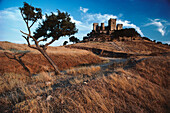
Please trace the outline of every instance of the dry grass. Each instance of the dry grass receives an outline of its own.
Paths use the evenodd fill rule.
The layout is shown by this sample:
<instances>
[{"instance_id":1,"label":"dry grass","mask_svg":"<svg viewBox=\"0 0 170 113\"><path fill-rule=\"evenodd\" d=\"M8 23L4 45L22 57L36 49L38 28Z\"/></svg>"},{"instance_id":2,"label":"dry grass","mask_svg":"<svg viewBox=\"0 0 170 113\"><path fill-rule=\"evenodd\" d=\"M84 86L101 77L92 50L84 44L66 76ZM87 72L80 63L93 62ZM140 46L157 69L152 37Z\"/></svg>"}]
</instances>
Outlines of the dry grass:
<instances>
[{"instance_id":1,"label":"dry grass","mask_svg":"<svg viewBox=\"0 0 170 113\"><path fill-rule=\"evenodd\" d=\"M55 80L54 77L55 76L50 76L49 74L45 72L42 72L32 77L31 78L26 75L22 74L8 73L6 73L1 76L0 77L0 83L1 87L0 92L1 93L12 90L18 87L23 88L25 88L22 90L26 90L28 89L25 89L29 87L25 87L29 84L36 84L36 86L43 87L48 85L52 85L54 80ZM29 92L29 89L28 90Z\"/></svg>"},{"instance_id":2,"label":"dry grass","mask_svg":"<svg viewBox=\"0 0 170 113\"><path fill-rule=\"evenodd\" d=\"M81 74L85 74L90 76L91 75L101 70L100 66L92 66L88 67L85 67L75 68L67 70L66 71L67 74L76 75L74 76Z\"/></svg>"},{"instance_id":3,"label":"dry grass","mask_svg":"<svg viewBox=\"0 0 170 113\"><path fill-rule=\"evenodd\" d=\"M167 88L169 88L169 83L170 79L169 77L170 73L169 69L170 63L170 57L168 56L159 56L155 57L147 58L138 63L132 70L133 72L138 74L142 77L160 86Z\"/></svg>"},{"instance_id":4,"label":"dry grass","mask_svg":"<svg viewBox=\"0 0 170 113\"><path fill-rule=\"evenodd\" d=\"M9 59L5 56L3 52L9 52L10 49L10 52L26 51L30 51L30 53L27 53L22 59L24 63L28 68L31 72L32 74L36 74L41 72L42 71L52 71L53 69L53 68L43 56L36 50L30 49L27 45L21 44L17 44L6 42L0 42L0 48L1 46L0 55L0 65L1 63L0 70L0 74L7 73L12 73L10 72L17 73L24 73L25 75L26 71L23 68L17 61ZM71 67L72 67L84 64L88 64L99 63L103 61L103 59L92 53L85 50L75 49L71 49L63 47L49 47L48 50L47 49L49 55L54 61L60 70L67 69Z\"/></svg>"},{"instance_id":5,"label":"dry grass","mask_svg":"<svg viewBox=\"0 0 170 113\"><path fill-rule=\"evenodd\" d=\"M145 59L139 61L132 67L127 69L119 68L115 69L114 72L109 74L98 77L96 75L98 71L101 71L101 68L97 66L76 68L74 69L70 69L66 71L67 75L59 76L53 76L53 73L45 72L41 72L30 78L25 74L19 74L7 72L3 73L0 77L0 83L1 87L0 92L0 112L11 112L22 113L26 112L31 113L62 113L90 113L94 112L111 113L117 112L116 113L122 112L129 113L133 112L136 113L140 112L149 113L151 112L156 113L164 113L169 112L170 104L169 99L170 101L170 90L169 86L170 74L169 70L170 60L170 56L157 56L155 57L149 57ZM78 64L79 60L84 63L90 63L85 61L82 57L75 55L76 51L71 53L69 57L60 54L59 58L63 58L62 62L66 62L72 63L72 60ZM43 57L40 57L42 63L38 64L30 64L31 68L38 69L38 66L46 65L45 69L49 70L50 68L43 59ZM38 60L38 57L32 58L31 56L39 54L32 54L32 53L23 59L29 67L29 62ZM86 84L83 84L83 78L82 76L87 74L90 79ZM55 88L52 86L63 82L65 86ZM2 62L7 61L5 62L9 64L13 61L8 61L4 58ZM15 65L14 69L17 71L19 66ZM70 82L71 84L67 86L66 82ZM90 61L95 60L96 56L94 59L90 58ZM59 56L54 56L51 54L53 58ZM92 53L90 53L85 57L87 57ZM74 57L70 57L72 53ZM13 65L15 63L11 63Z\"/></svg>"},{"instance_id":6,"label":"dry grass","mask_svg":"<svg viewBox=\"0 0 170 113\"><path fill-rule=\"evenodd\" d=\"M31 77L31 78L25 75L9 73L7 73L0 78L1 87L0 94L0 100L1 112L5 112L7 110L8 113L14 106L15 110L12 111L14 112L38 112L38 113L42 112L46 113L47 111L51 109L48 109L49 105L45 100L45 102L42 100L40 99L44 99L43 95L47 95L53 90L51 86L53 85L55 80L56 80L56 76L51 76L47 73L43 72Z\"/></svg>"},{"instance_id":7,"label":"dry grass","mask_svg":"<svg viewBox=\"0 0 170 113\"><path fill-rule=\"evenodd\" d=\"M117 52L133 54L146 54L157 53L170 52L170 46L161 44L157 44L153 42L147 41L141 41L138 40L134 41L121 41L107 42L103 43L99 42L91 42L83 43L79 43L72 45L66 46L71 48L73 47L76 48L84 47L100 49L113 52Z\"/></svg>"},{"instance_id":8,"label":"dry grass","mask_svg":"<svg viewBox=\"0 0 170 113\"><path fill-rule=\"evenodd\" d=\"M37 54L41 54L40 52L36 50L29 47L27 46L29 45L23 44L18 44L7 42L0 42L0 48L1 46L0 52L4 53L2 52L6 51L4 52L12 52L10 51L14 52L25 51L30 51L32 53ZM50 54L54 54L69 55L73 55L82 54L80 55L84 54L88 54L90 52L86 51L77 49L70 49L63 47L65 46L54 47L50 46L47 48L47 52Z\"/></svg>"},{"instance_id":9,"label":"dry grass","mask_svg":"<svg viewBox=\"0 0 170 113\"><path fill-rule=\"evenodd\" d=\"M154 112L158 113L163 112L168 112L169 102L169 95L170 91L168 87L165 87L160 84L155 83L149 80L145 76L141 76L141 74L136 73L138 67L143 66L143 61L146 65L148 62L153 63L153 61L155 65L159 64L162 65L162 68L166 68L165 62L159 62L160 57L156 57L149 60L144 60L136 65L137 67L132 69L126 70L119 68L115 70L115 73L110 74L107 76L100 77L93 80L84 85L78 83L69 87L61 88L57 88L56 90L52 90L52 87L50 87L45 83L50 82L55 83L55 76L51 76L47 73L41 73L33 77L30 85L24 85L24 83L22 88L17 86L19 91L14 90L7 96L6 94L5 98L0 98L2 105L1 111L5 111L5 108L9 113L9 109L13 107L13 112L27 112L31 113L33 112L37 113L68 112L76 112L80 113L91 112L105 112L109 113L116 112ZM148 65L147 70L157 71L155 67L154 69ZM164 75L168 72L164 70L160 72ZM162 75L159 79L164 80ZM23 101L22 101L18 98L23 98ZM167 61L166 57L162 58ZM10 80L14 79L9 77L9 81ZM75 72L74 70L71 74ZM41 89L44 87L46 89ZM22 80L25 81L25 79Z\"/></svg>"},{"instance_id":10,"label":"dry grass","mask_svg":"<svg viewBox=\"0 0 170 113\"><path fill-rule=\"evenodd\" d=\"M10 73L6 73L2 76L0 76L0 84L1 88L0 89L0 93L13 89L13 88L22 86L26 84L28 83L26 82L28 82L30 78L29 77L24 75L25 74L18 74Z\"/></svg>"},{"instance_id":11,"label":"dry grass","mask_svg":"<svg viewBox=\"0 0 170 113\"><path fill-rule=\"evenodd\" d=\"M75 112L109 112L107 113L116 112L153 112L157 113L164 112L168 112L169 110L169 106L170 106L169 102L170 96L169 98L170 89L165 87L160 84L155 83L135 72L136 71L133 67L133 69L125 70L121 68L120 68L116 70L115 69L116 73L111 74L108 76L104 76L95 80L90 81L87 85L82 86L80 85L74 86L64 89L60 92L56 91L52 96L63 95L56 98L55 97L55 101L60 102L54 105L58 110L59 111L64 110L62 111ZM159 64L163 67L161 68L166 68L167 65L161 65L165 63L163 61L162 63L158 61L159 58L155 58L155 60L153 60L149 61L150 62L156 62L153 64ZM151 70L159 73L159 72L156 68L152 69L152 67L147 66L148 70L153 69ZM165 70L161 73L164 75L169 71ZM160 79L165 80L163 76L159 75ZM148 62L148 60L144 61L142 61L146 63ZM148 76L149 76L148 73L144 73ZM61 105L65 107L60 108ZM136 64L141 66L141 62L140 64ZM166 57L164 60L167 59ZM168 78L166 79L169 79L169 75Z\"/></svg>"}]
</instances>

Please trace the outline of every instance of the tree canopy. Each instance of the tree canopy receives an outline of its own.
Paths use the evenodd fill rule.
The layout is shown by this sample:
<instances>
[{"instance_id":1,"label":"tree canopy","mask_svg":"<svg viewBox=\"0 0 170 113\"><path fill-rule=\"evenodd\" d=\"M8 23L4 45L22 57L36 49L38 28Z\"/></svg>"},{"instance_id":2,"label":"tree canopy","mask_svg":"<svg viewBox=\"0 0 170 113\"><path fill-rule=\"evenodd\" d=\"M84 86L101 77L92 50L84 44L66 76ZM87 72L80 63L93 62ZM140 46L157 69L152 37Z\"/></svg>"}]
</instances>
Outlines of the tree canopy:
<instances>
[{"instance_id":1,"label":"tree canopy","mask_svg":"<svg viewBox=\"0 0 170 113\"><path fill-rule=\"evenodd\" d=\"M78 37L73 36L72 36L69 38L70 42L77 43L81 41L77 38Z\"/></svg>"},{"instance_id":2,"label":"tree canopy","mask_svg":"<svg viewBox=\"0 0 170 113\"><path fill-rule=\"evenodd\" d=\"M113 37L113 38L126 37L138 37L139 36L140 38L140 34L133 28L125 28L127 29L116 30L112 33Z\"/></svg>"},{"instance_id":3,"label":"tree canopy","mask_svg":"<svg viewBox=\"0 0 170 113\"><path fill-rule=\"evenodd\" d=\"M71 22L71 18L69 17L70 15L66 12L67 13L61 12L58 10L58 14L50 13L52 14L48 15L46 13L45 18L46 16L45 20L41 21L43 22L39 24L39 26L34 33L34 36L37 40L41 38L42 37L43 37L43 41L45 41L49 38L52 38L52 41L57 40L61 37L64 36L69 36L75 34L78 30L76 28L75 23L73 23ZM48 43L47 46L49 45Z\"/></svg>"},{"instance_id":4,"label":"tree canopy","mask_svg":"<svg viewBox=\"0 0 170 113\"><path fill-rule=\"evenodd\" d=\"M51 44L55 41L59 39L60 37L73 35L74 34L79 31L76 28L75 23L72 23L71 20L70 15L66 12L60 12L59 9L57 13L45 14L45 18L43 18L42 11L40 8L36 8L32 6L25 2L24 1L24 6L19 8L24 21L25 22L27 27L28 33L21 31L24 35L22 35L26 40L28 44L28 46L41 52L42 54L49 62L54 68L54 69L57 75L58 74L60 73L56 65L53 60L49 57L46 51L47 50L47 46ZM38 20L42 20L41 21L39 24L39 25L33 34L33 36L31 32L31 28ZM35 44L35 46L31 45L30 40L32 40ZM41 42L46 42L43 45L39 44ZM47 40L48 39L50 40Z\"/></svg>"}]
</instances>

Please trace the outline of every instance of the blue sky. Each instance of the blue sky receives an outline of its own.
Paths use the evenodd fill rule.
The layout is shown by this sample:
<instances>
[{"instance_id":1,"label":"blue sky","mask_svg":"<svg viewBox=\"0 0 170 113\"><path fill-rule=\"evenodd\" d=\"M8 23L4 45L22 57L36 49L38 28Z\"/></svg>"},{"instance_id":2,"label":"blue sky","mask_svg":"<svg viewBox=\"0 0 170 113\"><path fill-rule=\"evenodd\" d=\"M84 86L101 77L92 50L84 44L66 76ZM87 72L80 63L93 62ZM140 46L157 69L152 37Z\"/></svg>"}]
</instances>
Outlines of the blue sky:
<instances>
[{"instance_id":1,"label":"blue sky","mask_svg":"<svg viewBox=\"0 0 170 113\"><path fill-rule=\"evenodd\" d=\"M92 23L97 22L99 23L104 22L106 26L109 18L116 18L118 23L122 23L124 26L124 28L134 28L142 35L154 40L170 43L170 0L62 0L7 0L0 0L0 41L8 41L16 43L27 43L22 37L19 31L20 30L26 31L26 27L24 22L21 17L18 7L23 7L23 2L27 2L33 6L42 8L43 14L53 12L57 12L56 8L57 9L68 12L71 16L73 22L75 22L77 27L79 31L76 35L80 40L88 33L92 30ZM55 46L62 45L63 41L68 40L68 37L60 37L62 38L51 45ZM38 23L33 26L33 32L38 24Z\"/></svg>"}]
</instances>

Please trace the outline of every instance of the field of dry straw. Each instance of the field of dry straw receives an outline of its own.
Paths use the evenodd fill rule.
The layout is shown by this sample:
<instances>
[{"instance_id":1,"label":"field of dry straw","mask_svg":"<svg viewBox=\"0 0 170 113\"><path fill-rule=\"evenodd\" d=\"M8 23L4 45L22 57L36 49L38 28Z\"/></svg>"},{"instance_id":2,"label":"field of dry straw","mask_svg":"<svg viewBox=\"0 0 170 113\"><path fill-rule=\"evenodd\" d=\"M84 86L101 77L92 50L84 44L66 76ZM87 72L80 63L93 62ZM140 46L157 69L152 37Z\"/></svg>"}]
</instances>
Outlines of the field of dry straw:
<instances>
[{"instance_id":1,"label":"field of dry straw","mask_svg":"<svg viewBox=\"0 0 170 113\"><path fill-rule=\"evenodd\" d=\"M55 76L51 66L48 63L37 51L27 48L26 45L21 45L4 42L0 42L0 65L1 63L0 72L1 76L0 77L0 112L33 113L123 113L168 113L170 110L170 86L169 88L170 73L169 69L170 63L170 54L151 56L141 56L139 57L133 56L135 62L131 65L123 67L116 68L111 65L106 69L104 71L100 66L81 66L87 64L92 64L101 62L105 60L88 51L76 49L71 49L63 47L49 47L49 54L63 72L64 74L60 76ZM31 78L26 74L22 67L16 61L10 60L3 55L3 52L10 52L19 51L31 51L23 57L23 61L33 74ZM161 53L165 51L168 52L168 48L163 45L160 45L160 51L158 51L158 45L156 45L154 50L148 52L148 54L159 52ZM125 49L130 51L131 47L130 42L126 45L124 44ZM136 52L140 50L140 49L136 47ZM73 67L79 65L82 67ZM146 48L149 48L146 43ZM115 42L118 44L122 42Z\"/></svg>"}]
</instances>

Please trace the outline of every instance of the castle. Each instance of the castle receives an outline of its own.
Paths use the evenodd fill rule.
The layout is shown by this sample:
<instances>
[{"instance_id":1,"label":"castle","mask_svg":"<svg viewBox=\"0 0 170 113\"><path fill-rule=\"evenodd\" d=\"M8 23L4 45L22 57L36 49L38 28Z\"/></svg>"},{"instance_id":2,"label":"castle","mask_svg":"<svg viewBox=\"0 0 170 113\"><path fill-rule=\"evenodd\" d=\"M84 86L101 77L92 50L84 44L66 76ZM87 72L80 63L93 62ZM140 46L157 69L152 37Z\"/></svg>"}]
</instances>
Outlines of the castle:
<instances>
[{"instance_id":1,"label":"castle","mask_svg":"<svg viewBox=\"0 0 170 113\"><path fill-rule=\"evenodd\" d=\"M105 26L104 23L101 23L101 26L98 25L98 23L93 23L93 29L92 33L99 33L110 34L114 32L114 30L119 30L123 29L123 24L117 24L117 27L116 24L116 19L111 19L111 17L108 21L108 26Z\"/></svg>"},{"instance_id":2,"label":"castle","mask_svg":"<svg viewBox=\"0 0 170 113\"><path fill-rule=\"evenodd\" d=\"M127 28L123 29L123 24L117 24L116 26L116 19L114 19L110 18L108 21L108 26L105 26L104 23L101 23L101 26L98 25L98 23L93 23L93 28L92 32L88 33L87 36L83 37L83 42L94 41L102 42L105 41L122 40L122 41L125 40L127 41L130 40L132 41L132 39L135 40L141 40L141 37L139 33L133 28Z\"/></svg>"}]
</instances>

